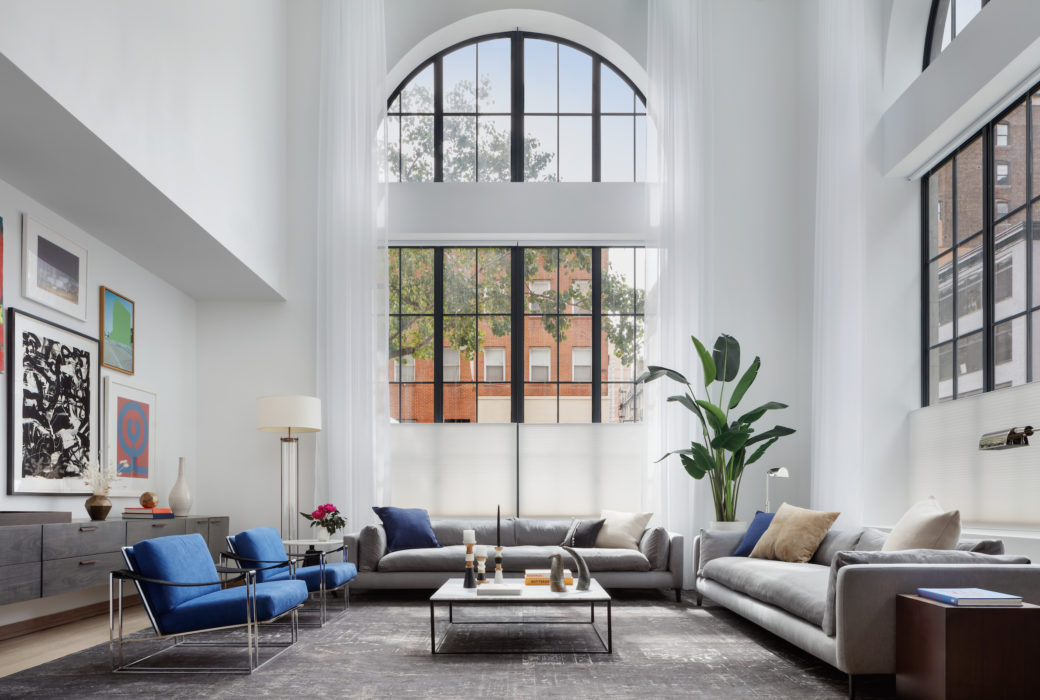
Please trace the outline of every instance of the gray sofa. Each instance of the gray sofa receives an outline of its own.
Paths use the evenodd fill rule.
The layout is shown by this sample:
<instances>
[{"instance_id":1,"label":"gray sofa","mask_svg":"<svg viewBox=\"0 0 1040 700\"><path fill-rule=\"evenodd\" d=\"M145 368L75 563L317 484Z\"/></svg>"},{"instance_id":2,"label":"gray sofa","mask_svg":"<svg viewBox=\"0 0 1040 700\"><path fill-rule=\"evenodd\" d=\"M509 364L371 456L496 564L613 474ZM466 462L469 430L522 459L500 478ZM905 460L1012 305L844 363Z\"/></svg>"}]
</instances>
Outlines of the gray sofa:
<instances>
[{"instance_id":1,"label":"gray sofa","mask_svg":"<svg viewBox=\"0 0 1040 700\"><path fill-rule=\"evenodd\" d=\"M388 552L386 535L382 525L371 525L345 537L348 561L357 564L358 575L351 583L351 590L388 588L403 589L434 589L450 578L463 576L465 564L465 547L462 543L463 529L475 529L478 543L493 546L496 540L496 522L494 518L469 518L465 519L432 519L431 524L441 547ZM681 591L683 563L683 537L660 528L648 528L643 532L638 550L598 548L577 549L587 563L592 574L605 588L652 588L673 590L678 601ZM548 555L554 551L563 552L566 565L576 572L570 556L558 548L568 532L573 519L521 518L502 518L503 571L507 578L521 578L526 568L549 568ZM494 573L493 552L489 551L487 570L489 578Z\"/></svg>"},{"instance_id":2,"label":"gray sofa","mask_svg":"<svg viewBox=\"0 0 1040 700\"><path fill-rule=\"evenodd\" d=\"M743 532L703 531L694 541L693 551L698 605L703 595L830 664L852 677L859 674L895 674L896 595L916 592L917 587L976 587L1021 595L1027 602L1040 603L1040 566L1032 566L1025 557L1002 556L1003 544L996 540L961 541L956 551L910 550L903 552L880 552L886 534L870 528L859 531L830 531L809 563L793 563L731 556L743 537Z\"/></svg>"}]
</instances>

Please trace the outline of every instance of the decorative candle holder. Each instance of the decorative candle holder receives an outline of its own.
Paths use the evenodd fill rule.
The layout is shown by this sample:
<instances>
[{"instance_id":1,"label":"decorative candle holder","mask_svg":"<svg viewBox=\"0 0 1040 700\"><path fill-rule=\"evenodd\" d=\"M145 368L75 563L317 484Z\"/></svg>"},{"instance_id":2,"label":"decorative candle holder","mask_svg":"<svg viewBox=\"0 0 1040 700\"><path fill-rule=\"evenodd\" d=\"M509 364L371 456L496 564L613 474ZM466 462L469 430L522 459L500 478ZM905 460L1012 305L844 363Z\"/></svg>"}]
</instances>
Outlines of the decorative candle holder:
<instances>
[{"instance_id":1,"label":"decorative candle holder","mask_svg":"<svg viewBox=\"0 0 1040 700\"><path fill-rule=\"evenodd\" d=\"M465 589L476 589L476 579L473 574L473 542L463 542L466 546L466 576L462 581L462 587Z\"/></svg>"},{"instance_id":2,"label":"decorative candle holder","mask_svg":"<svg viewBox=\"0 0 1040 700\"><path fill-rule=\"evenodd\" d=\"M495 563L495 568L494 583L503 585L504 581L502 565L503 555L502 556L503 548L500 546L496 546L494 559Z\"/></svg>"},{"instance_id":3,"label":"decorative candle holder","mask_svg":"<svg viewBox=\"0 0 1040 700\"><path fill-rule=\"evenodd\" d=\"M475 548L475 558L477 567L476 582L479 585L487 582L486 575L486 563L487 557L485 545L477 545Z\"/></svg>"}]
</instances>

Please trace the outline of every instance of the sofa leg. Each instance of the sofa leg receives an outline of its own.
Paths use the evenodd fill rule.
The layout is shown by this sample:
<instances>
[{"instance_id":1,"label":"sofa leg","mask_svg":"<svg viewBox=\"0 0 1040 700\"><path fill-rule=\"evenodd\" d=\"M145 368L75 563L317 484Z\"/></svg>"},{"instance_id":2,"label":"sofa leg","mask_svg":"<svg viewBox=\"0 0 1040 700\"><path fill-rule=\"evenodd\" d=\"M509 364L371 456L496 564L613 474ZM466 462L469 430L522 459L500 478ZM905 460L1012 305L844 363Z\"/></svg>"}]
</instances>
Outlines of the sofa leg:
<instances>
[{"instance_id":1,"label":"sofa leg","mask_svg":"<svg viewBox=\"0 0 1040 700\"><path fill-rule=\"evenodd\" d=\"M680 588L676 588L675 591L675 598L677 603L681 603L682 601L682 591Z\"/></svg>"},{"instance_id":2,"label":"sofa leg","mask_svg":"<svg viewBox=\"0 0 1040 700\"><path fill-rule=\"evenodd\" d=\"M855 675L853 674L848 674L848 696L850 700L855 699L855 688L856 690Z\"/></svg>"},{"instance_id":3,"label":"sofa leg","mask_svg":"<svg viewBox=\"0 0 1040 700\"><path fill-rule=\"evenodd\" d=\"M702 602L703 598L701 593L697 591L696 596L696 604L699 608L702 604Z\"/></svg>"}]
</instances>

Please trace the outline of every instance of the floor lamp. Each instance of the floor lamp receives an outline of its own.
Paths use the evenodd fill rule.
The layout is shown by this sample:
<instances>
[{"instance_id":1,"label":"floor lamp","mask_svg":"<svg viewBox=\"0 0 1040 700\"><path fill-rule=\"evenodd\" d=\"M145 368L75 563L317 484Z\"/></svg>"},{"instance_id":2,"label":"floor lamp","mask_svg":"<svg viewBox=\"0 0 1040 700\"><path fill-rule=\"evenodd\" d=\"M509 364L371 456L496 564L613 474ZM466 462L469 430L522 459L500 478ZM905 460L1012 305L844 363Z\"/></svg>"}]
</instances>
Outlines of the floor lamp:
<instances>
[{"instance_id":1,"label":"floor lamp","mask_svg":"<svg viewBox=\"0 0 1040 700\"><path fill-rule=\"evenodd\" d=\"M318 432L321 428L321 400L314 397L297 395L260 397L257 401L257 426L260 431L286 433L281 439L281 508L280 529L283 539L292 540L298 539L299 507L299 483L298 438L294 433Z\"/></svg>"}]
</instances>

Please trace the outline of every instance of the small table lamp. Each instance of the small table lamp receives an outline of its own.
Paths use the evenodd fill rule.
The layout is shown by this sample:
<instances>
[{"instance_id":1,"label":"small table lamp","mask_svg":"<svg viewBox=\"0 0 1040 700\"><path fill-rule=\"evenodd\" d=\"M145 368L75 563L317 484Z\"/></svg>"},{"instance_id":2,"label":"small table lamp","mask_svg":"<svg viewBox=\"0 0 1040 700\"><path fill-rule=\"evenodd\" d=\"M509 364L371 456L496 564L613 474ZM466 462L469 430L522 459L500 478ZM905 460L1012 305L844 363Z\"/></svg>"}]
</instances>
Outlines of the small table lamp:
<instances>
[{"instance_id":1,"label":"small table lamp","mask_svg":"<svg viewBox=\"0 0 1040 700\"><path fill-rule=\"evenodd\" d=\"M261 397L257 399L257 426L259 431L286 433L281 439L281 517L280 522L281 534L284 539L298 539L299 506L298 501L298 438L292 433L318 432L321 428L321 400L314 397L297 395Z\"/></svg>"},{"instance_id":2,"label":"small table lamp","mask_svg":"<svg viewBox=\"0 0 1040 700\"><path fill-rule=\"evenodd\" d=\"M783 478L787 478L790 476L788 470L783 467L769 469L766 475L767 479L766 492L766 512L771 512L770 499L769 494L770 480L775 477Z\"/></svg>"}]
</instances>

